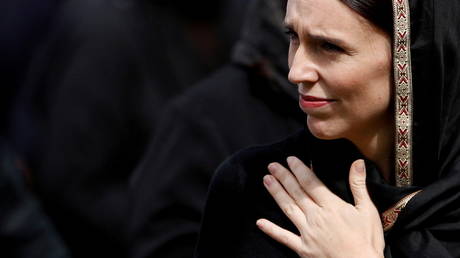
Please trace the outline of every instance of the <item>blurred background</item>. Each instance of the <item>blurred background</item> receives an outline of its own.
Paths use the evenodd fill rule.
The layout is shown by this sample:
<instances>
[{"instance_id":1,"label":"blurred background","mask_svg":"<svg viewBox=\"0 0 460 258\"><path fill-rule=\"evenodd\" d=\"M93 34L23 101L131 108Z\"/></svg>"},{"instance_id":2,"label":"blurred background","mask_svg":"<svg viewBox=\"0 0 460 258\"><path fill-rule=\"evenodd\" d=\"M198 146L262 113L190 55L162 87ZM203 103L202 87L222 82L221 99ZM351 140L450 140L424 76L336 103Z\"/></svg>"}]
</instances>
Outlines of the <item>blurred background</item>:
<instances>
[{"instance_id":1,"label":"blurred background","mask_svg":"<svg viewBox=\"0 0 460 258\"><path fill-rule=\"evenodd\" d=\"M0 117L0 251L2 257L192 257L194 244L198 236L201 211L205 202L207 185L215 168L229 155L244 147L278 140L302 127L303 116L297 108L296 89L286 80L288 41L282 29L284 0L1 0L0 5Z\"/></svg>"}]
</instances>

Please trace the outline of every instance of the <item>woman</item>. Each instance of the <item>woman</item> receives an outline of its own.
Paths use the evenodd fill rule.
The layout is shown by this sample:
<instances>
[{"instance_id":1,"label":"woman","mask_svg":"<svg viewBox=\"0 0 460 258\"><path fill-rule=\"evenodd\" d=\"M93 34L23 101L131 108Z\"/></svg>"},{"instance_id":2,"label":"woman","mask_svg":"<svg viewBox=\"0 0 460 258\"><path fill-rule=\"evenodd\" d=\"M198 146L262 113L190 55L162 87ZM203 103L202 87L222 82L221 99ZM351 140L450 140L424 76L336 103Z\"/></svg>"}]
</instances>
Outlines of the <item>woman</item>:
<instances>
[{"instance_id":1,"label":"woman","mask_svg":"<svg viewBox=\"0 0 460 258\"><path fill-rule=\"evenodd\" d=\"M220 167L211 186L196 253L197 257L343 257L460 257L460 176L460 134L457 129L460 124L460 75L458 43L460 39L460 1L400 0L289 0L285 20L291 39L289 59L290 68L289 79L299 86L300 106L307 115L307 129L276 144L248 149L233 156Z\"/></svg>"}]
</instances>

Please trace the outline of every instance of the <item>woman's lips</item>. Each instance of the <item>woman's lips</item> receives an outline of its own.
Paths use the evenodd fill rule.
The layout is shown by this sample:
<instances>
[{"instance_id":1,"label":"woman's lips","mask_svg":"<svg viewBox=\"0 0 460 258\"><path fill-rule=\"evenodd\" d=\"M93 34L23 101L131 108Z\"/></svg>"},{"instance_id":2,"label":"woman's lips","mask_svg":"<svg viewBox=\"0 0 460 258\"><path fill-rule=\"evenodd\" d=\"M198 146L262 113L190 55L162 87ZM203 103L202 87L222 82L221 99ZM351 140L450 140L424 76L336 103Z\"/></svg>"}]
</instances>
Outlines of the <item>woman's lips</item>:
<instances>
[{"instance_id":1,"label":"woman's lips","mask_svg":"<svg viewBox=\"0 0 460 258\"><path fill-rule=\"evenodd\" d=\"M301 106L301 107L309 109L314 108L318 108L332 103L335 100L330 99L320 98L312 96L306 95L307 96L301 95L300 94L299 102Z\"/></svg>"}]
</instances>

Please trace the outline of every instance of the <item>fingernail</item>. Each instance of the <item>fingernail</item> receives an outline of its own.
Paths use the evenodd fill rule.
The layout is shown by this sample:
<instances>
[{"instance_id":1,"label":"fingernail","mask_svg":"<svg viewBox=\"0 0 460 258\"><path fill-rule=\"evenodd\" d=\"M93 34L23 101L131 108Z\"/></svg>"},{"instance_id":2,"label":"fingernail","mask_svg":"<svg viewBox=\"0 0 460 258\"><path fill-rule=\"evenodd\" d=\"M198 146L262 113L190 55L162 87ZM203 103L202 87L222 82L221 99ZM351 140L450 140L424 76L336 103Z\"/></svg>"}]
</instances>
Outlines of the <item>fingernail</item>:
<instances>
[{"instance_id":1,"label":"fingernail","mask_svg":"<svg viewBox=\"0 0 460 258\"><path fill-rule=\"evenodd\" d=\"M364 173L365 169L365 164L363 160L358 160L360 161L356 162L355 167L357 172L362 173Z\"/></svg>"},{"instance_id":2,"label":"fingernail","mask_svg":"<svg viewBox=\"0 0 460 258\"><path fill-rule=\"evenodd\" d=\"M272 184L273 180L271 176L269 175L265 175L267 176L264 176L263 180L264 184L268 187Z\"/></svg>"},{"instance_id":3,"label":"fingernail","mask_svg":"<svg viewBox=\"0 0 460 258\"><path fill-rule=\"evenodd\" d=\"M287 162L291 163L295 161L295 157L291 156L287 158Z\"/></svg>"},{"instance_id":4,"label":"fingernail","mask_svg":"<svg viewBox=\"0 0 460 258\"><path fill-rule=\"evenodd\" d=\"M256 221L256 225L260 228L263 228L263 224L264 224L262 219L260 219Z\"/></svg>"},{"instance_id":5,"label":"fingernail","mask_svg":"<svg viewBox=\"0 0 460 258\"><path fill-rule=\"evenodd\" d=\"M272 170L276 169L277 165L276 163L271 163L268 165L268 169L271 170Z\"/></svg>"},{"instance_id":6,"label":"fingernail","mask_svg":"<svg viewBox=\"0 0 460 258\"><path fill-rule=\"evenodd\" d=\"M280 166L276 163L271 163L270 165L269 163L268 169L271 174L276 175L279 167Z\"/></svg>"}]
</instances>

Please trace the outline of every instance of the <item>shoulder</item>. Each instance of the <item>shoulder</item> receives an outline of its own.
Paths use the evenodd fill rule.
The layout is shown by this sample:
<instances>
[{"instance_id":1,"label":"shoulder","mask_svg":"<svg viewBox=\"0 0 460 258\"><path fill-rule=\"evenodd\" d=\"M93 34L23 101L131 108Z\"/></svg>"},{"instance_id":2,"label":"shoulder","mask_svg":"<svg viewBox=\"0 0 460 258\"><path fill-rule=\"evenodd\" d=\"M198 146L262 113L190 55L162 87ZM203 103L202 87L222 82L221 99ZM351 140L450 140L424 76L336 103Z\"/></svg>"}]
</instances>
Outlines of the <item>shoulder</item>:
<instances>
[{"instance_id":1,"label":"shoulder","mask_svg":"<svg viewBox=\"0 0 460 258\"><path fill-rule=\"evenodd\" d=\"M250 69L247 67L231 63L229 63L211 74L207 77L196 84L190 92L191 95L193 92L197 92L202 93L203 91L207 91L211 90L214 94L218 94L223 91L226 92L233 90L247 89L245 87L233 83L237 82L245 84L249 84L249 79ZM223 88L219 86L225 87Z\"/></svg>"},{"instance_id":2,"label":"shoulder","mask_svg":"<svg viewBox=\"0 0 460 258\"><path fill-rule=\"evenodd\" d=\"M231 116L230 114L236 114L245 110L250 112L257 105L256 100L251 94L250 90L249 73L248 69L234 64L228 64L191 87L178 96L174 98L164 107L165 113L172 113L180 115L187 119L187 118L195 120L196 116L200 117L200 121L207 117L214 119L237 119L237 116ZM241 112L238 116L242 117Z\"/></svg>"},{"instance_id":3,"label":"shoulder","mask_svg":"<svg viewBox=\"0 0 460 258\"><path fill-rule=\"evenodd\" d=\"M263 160L270 160L270 162L277 162L286 163L281 160L293 155L298 156L303 159L308 159L309 157L308 147L307 149L308 144L312 142L312 137L308 130L303 128L279 141L263 145L255 146L243 149L236 153L231 157L229 161L240 164L245 165L251 164L258 161Z\"/></svg>"},{"instance_id":4,"label":"shoulder","mask_svg":"<svg viewBox=\"0 0 460 258\"><path fill-rule=\"evenodd\" d=\"M310 141L310 136L307 130L303 129L295 133L280 141L265 145L260 145L246 148L237 152L228 158L218 167L213 179L213 183L214 187L221 185L232 185L232 187L238 186L243 187L248 184L256 183L260 183L264 175L267 174L267 166L273 162L286 163L286 158L290 156L297 156L305 162L308 163L310 158L310 154L307 147Z\"/></svg>"},{"instance_id":5,"label":"shoulder","mask_svg":"<svg viewBox=\"0 0 460 258\"><path fill-rule=\"evenodd\" d=\"M254 256L254 246L263 247L261 251L264 255L269 254L274 257L273 253L279 253L279 249L270 240L254 225L258 218L269 218L273 221L278 222L283 221L280 225L288 225L289 223L283 215L263 185L262 180L267 173L267 166L270 162L277 161L282 162L288 155L300 155L309 156L305 153L299 153L299 149L306 144L305 131L301 131L282 140L271 144L257 146L244 149L234 154L221 164L214 175L209 190L198 243L196 251L196 257L211 257L222 256L221 250L228 250L224 257L239 257ZM229 243L239 243L229 248ZM223 236L217 241L215 235ZM229 222L222 224L222 220Z\"/></svg>"},{"instance_id":6,"label":"shoulder","mask_svg":"<svg viewBox=\"0 0 460 258\"><path fill-rule=\"evenodd\" d=\"M193 86L171 102L173 106L183 106L183 104L195 104L188 107L192 108L198 106L204 106L204 104L221 104L216 107L222 106L222 104L232 103L237 99L245 98L248 94L247 92L249 84L249 71L244 67L232 64L228 64L213 73Z\"/></svg>"},{"instance_id":7,"label":"shoulder","mask_svg":"<svg viewBox=\"0 0 460 258\"><path fill-rule=\"evenodd\" d=\"M262 179L264 175L268 174L267 166L273 162L277 162L287 167L286 159L290 156L295 156L301 160L307 165L314 164L316 174L328 185L332 185L337 180L343 178L347 182L349 169L352 161L363 157L350 142L343 140L326 141L317 139L307 129L302 129L297 132L282 140L274 143L246 148L234 154L221 164L215 173L212 183L212 187L218 188L222 185L227 185L233 187L238 187L246 189L261 185Z\"/></svg>"}]
</instances>

